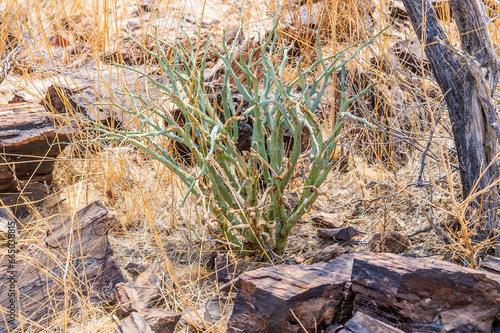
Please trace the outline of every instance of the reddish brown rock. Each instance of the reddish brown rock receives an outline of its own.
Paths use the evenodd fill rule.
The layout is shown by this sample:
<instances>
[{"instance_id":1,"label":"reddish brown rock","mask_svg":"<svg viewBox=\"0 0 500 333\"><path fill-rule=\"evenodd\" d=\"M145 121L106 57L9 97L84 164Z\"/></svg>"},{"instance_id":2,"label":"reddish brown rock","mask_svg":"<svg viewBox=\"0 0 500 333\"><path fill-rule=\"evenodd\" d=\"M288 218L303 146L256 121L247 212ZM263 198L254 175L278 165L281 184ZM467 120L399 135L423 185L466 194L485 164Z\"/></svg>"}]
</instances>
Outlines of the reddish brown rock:
<instances>
[{"instance_id":1,"label":"reddish brown rock","mask_svg":"<svg viewBox=\"0 0 500 333\"><path fill-rule=\"evenodd\" d=\"M334 262L311 265L295 266L279 265L245 273L240 276L240 288L236 298L233 313L228 324L227 332L243 332L248 333L257 332L266 333L303 332L302 326L309 332L319 332L339 319L350 275L352 260L352 256L348 254L338 258Z\"/></svg>"},{"instance_id":2,"label":"reddish brown rock","mask_svg":"<svg viewBox=\"0 0 500 333\"><path fill-rule=\"evenodd\" d=\"M117 314L122 317L125 317L133 312L139 312L144 309L152 297L157 293L157 289L161 283L164 272L159 263L155 263L137 276L131 281L127 283L120 283L115 286L112 296L114 303L118 305Z\"/></svg>"},{"instance_id":3,"label":"reddish brown rock","mask_svg":"<svg viewBox=\"0 0 500 333\"><path fill-rule=\"evenodd\" d=\"M346 332L361 333L405 333L401 330L369 316L358 310L354 315L345 325L345 329L340 331L346 333Z\"/></svg>"},{"instance_id":4,"label":"reddish brown rock","mask_svg":"<svg viewBox=\"0 0 500 333\"><path fill-rule=\"evenodd\" d=\"M98 202L94 202L66 219L61 223L51 228L44 239L17 246L17 252L13 263L9 263L9 256L0 257L0 312L7 313L11 298L9 294L10 290L12 271L16 280L16 310L21 313L24 329L32 328L36 330L46 325L60 310L68 310L67 305L72 304L71 310L79 309L78 303L80 299L97 303L110 301L110 296L115 285L124 280L112 255L112 251L107 236L109 221L106 208ZM11 325L6 323L7 317L0 318L0 333L12 331L20 324L16 314L16 321ZM31 327L31 323L36 323L36 327Z\"/></svg>"},{"instance_id":5,"label":"reddish brown rock","mask_svg":"<svg viewBox=\"0 0 500 333\"><path fill-rule=\"evenodd\" d=\"M313 258L311 262L312 264L320 262L328 262L331 260L341 256L341 255L345 254L349 251L348 250L336 244L329 246L320 250Z\"/></svg>"},{"instance_id":6,"label":"reddish brown rock","mask_svg":"<svg viewBox=\"0 0 500 333\"><path fill-rule=\"evenodd\" d=\"M498 257L487 256L481 263L480 265L480 269L495 273L500 274L500 258Z\"/></svg>"},{"instance_id":7,"label":"reddish brown rock","mask_svg":"<svg viewBox=\"0 0 500 333\"><path fill-rule=\"evenodd\" d=\"M360 234L360 233L356 228L351 226L335 229L320 229L317 231L318 237L323 238L332 238L338 241L348 241L354 237Z\"/></svg>"},{"instance_id":8,"label":"reddish brown rock","mask_svg":"<svg viewBox=\"0 0 500 333\"><path fill-rule=\"evenodd\" d=\"M143 309L140 313L145 319L150 326L153 332L158 333L173 333L178 322L181 317L180 313L173 312L158 308L153 309Z\"/></svg>"},{"instance_id":9,"label":"reddish brown rock","mask_svg":"<svg viewBox=\"0 0 500 333\"><path fill-rule=\"evenodd\" d=\"M117 327L113 333L153 333L153 331L144 317L144 316L134 311L132 314L120 321Z\"/></svg>"},{"instance_id":10,"label":"reddish brown rock","mask_svg":"<svg viewBox=\"0 0 500 333\"><path fill-rule=\"evenodd\" d=\"M313 221L318 223L320 224L324 227L333 229L342 227L343 223L343 219L341 215L339 214L335 214L325 213L323 212L316 215L312 218Z\"/></svg>"},{"instance_id":11,"label":"reddish brown rock","mask_svg":"<svg viewBox=\"0 0 500 333\"><path fill-rule=\"evenodd\" d=\"M30 103L20 103L7 106L0 106L0 194L0 198L5 205L14 205L20 199L19 190L23 189L27 200L39 200L45 196L46 184L50 185L52 181L52 175L55 159L61 152L64 147L69 144L69 136L71 132L72 120L66 115L60 115L56 116L44 110L41 105Z\"/></svg>"},{"instance_id":12,"label":"reddish brown rock","mask_svg":"<svg viewBox=\"0 0 500 333\"><path fill-rule=\"evenodd\" d=\"M409 332L490 332L493 321L500 319L500 275L464 267L444 261L426 258L409 258L391 254L380 254L366 257L359 256L354 259L352 271L352 289L355 294L354 307L355 311L361 310L370 316L391 322L400 329Z\"/></svg>"}]
</instances>

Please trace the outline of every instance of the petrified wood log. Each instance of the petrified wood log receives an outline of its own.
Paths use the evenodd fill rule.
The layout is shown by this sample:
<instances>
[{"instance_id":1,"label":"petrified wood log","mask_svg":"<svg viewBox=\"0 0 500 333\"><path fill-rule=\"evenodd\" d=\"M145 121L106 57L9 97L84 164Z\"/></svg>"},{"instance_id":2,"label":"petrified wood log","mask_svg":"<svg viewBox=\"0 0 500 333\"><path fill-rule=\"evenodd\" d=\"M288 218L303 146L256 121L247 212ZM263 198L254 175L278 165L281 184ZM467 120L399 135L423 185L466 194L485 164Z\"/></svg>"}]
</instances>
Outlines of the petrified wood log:
<instances>
[{"instance_id":1,"label":"petrified wood log","mask_svg":"<svg viewBox=\"0 0 500 333\"><path fill-rule=\"evenodd\" d=\"M173 333L177 324L181 318L181 314L179 313L169 311L159 308L152 309L145 309L139 313L146 319L154 333Z\"/></svg>"},{"instance_id":2,"label":"petrified wood log","mask_svg":"<svg viewBox=\"0 0 500 333\"><path fill-rule=\"evenodd\" d=\"M21 324L17 313L20 313L23 329L36 325L46 326L59 311L67 310L69 314L79 307L74 304L82 299L93 302L108 301L115 285L124 280L117 265L112 256L112 250L107 238L109 222L106 208L98 202L94 202L48 230L47 236L30 243L17 246L15 257L4 255L0 258L0 312L7 315L12 306L15 311L14 322L8 322L11 318L6 315L0 316L0 333L12 331Z\"/></svg>"},{"instance_id":3,"label":"petrified wood log","mask_svg":"<svg viewBox=\"0 0 500 333\"><path fill-rule=\"evenodd\" d=\"M161 283L164 272L159 263L155 263L137 276L131 281L127 283L120 283L115 286L112 296L114 303L118 305L117 314L122 317L125 317L133 312L139 312L144 309L152 297L156 295L157 289Z\"/></svg>"},{"instance_id":4,"label":"petrified wood log","mask_svg":"<svg viewBox=\"0 0 500 333\"><path fill-rule=\"evenodd\" d=\"M313 265L295 266L279 265L248 272L240 276L240 284L232 315L228 324L227 332L259 332L266 333L303 332L303 327L309 332L320 332L332 323L340 319L341 308L347 289L347 285L351 275L352 255L347 254L330 263L320 263Z\"/></svg>"},{"instance_id":5,"label":"petrified wood log","mask_svg":"<svg viewBox=\"0 0 500 333\"><path fill-rule=\"evenodd\" d=\"M110 127L127 126L130 119L117 105L130 110L131 105L129 97L115 92L130 90L133 94L146 95L154 100L158 95L158 88L154 87L149 87L148 80L144 78L140 78L138 74L132 71L116 72L116 70L106 71L103 73L90 73L86 70L79 70L71 73L73 79L71 83L63 82L55 83L48 88L41 102L47 111L58 114L61 113L67 113L79 118L79 120L91 123L101 123Z\"/></svg>"},{"instance_id":6,"label":"petrified wood log","mask_svg":"<svg viewBox=\"0 0 500 333\"><path fill-rule=\"evenodd\" d=\"M409 258L391 254L381 254L377 255L357 257L353 260L352 272L352 289L355 294L354 307L355 311L360 310L374 318L389 321L399 328L407 332L490 332L494 319L500 319L500 274L468 268L444 261L425 258Z\"/></svg>"},{"instance_id":7,"label":"petrified wood log","mask_svg":"<svg viewBox=\"0 0 500 333\"><path fill-rule=\"evenodd\" d=\"M47 112L40 105L28 103L21 103L7 106L0 106L0 154L0 198L6 206L16 203L20 190L30 200L36 200L45 195L44 186L36 186L36 183L49 185L52 181L52 173L55 159L69 142L69 136L72 123L64 114L56 116Z\"/></svg>"},{"instance_id":8,"label":"petrified wood log","mask_svg":"<svg viewBox=\"0 0 500 333\"><path fill-rule=\"evenodd\" d=\"M488 271L495 273L500 274L500 258L498 257L487 256L481 263L480 265L480 269Z\"/></svg>"},{"instance_id":9,"label":"petrified wood log","mask_svg":"<svg viewBox=\"0 0 500 333\"><path fill-rule=\"evenodd\" d=\"M360 311L357 311L354 315L344 326L346 327L337 333L348 333L352 332L357 333L403 333L405 332L374 318L367 315Z\"/></svg>"},{"instance_id":10,"label":"petrified wood log","mask_svg":"<svg viewBox=\"0 0 500 333\"><path fill-rule=\"evenodd\" d=\"M248 272L240 276L240 289L235 300L234 310L229 322L227 332L304 332L319 332L328 328L332 331L339 323L344 325L344 332L377 332L376 327L382 332L462 332L489 332L500 320L500 275L492 271L476 270L440 260L425 258L410 258L392 254L379 254L363 252L346 254L328 263L298 266L279 265ZM484 265L495 266L494 261ZM364 313L353 317L359 310Z\"/></svg>"},{"instance_id":11,"label":"petrified wood log","mask_svg":"<svg viewBox=\"0 0 500 333\"><path fill-rule=\"evenodd\" d=\"M174 333L177 324L181 316L181 314L164 310L159 308L148 309L138 312L133 312L124 319L120 321L114 332L119 333Z\"/></svg>"},{"instance_id":12,"label":"petrified wood log","mask_svg":"<svg viewBox=\"0 0 500 333\"><path fill-rule=\"evenodd\" d=\"M113 333L154 333L145 318L140 313L134 312L124 319L120 321L117 327Z\"/></svg>"}]
</instances>

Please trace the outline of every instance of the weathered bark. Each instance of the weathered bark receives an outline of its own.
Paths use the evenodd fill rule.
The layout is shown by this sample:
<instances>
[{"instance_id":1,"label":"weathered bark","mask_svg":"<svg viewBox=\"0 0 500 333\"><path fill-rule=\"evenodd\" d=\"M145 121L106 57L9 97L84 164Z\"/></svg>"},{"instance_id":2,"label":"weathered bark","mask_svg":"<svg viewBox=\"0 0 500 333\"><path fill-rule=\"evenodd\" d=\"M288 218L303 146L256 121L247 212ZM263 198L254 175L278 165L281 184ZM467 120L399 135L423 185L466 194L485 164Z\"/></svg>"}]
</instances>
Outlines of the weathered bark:
<instances>
[{"instance_id":1,"label":"weathered bark","mask_svg":"<svg viewBox=\"0 0 500 333\"><path fill-rule=\"evenodd\" d=\"M24 330L34 324L34 328L47 325L59 311L79 309L75 303L82 299L94 302L108 301L115 285L124 280L117 265L112 256L112 250L107 238L109 222L106 208L98 202L94 202L49 230L46 237L27 244L18 244L15 259L5 255L0 258L0 313L8 314L12 300L15 307L15 322L11 324L8 316L0 315L0 333L10 332L21 323L17 313L21 313L21 320Z\"/></svg>"},{"instance_id":2,"label":"weathered bark","mask_svg":"<svg viewBox=\"0 0 500 333\"><path fill-rule=\"evenodd\" d=\"M499 67L488 30L487 17L482 4L477 0L450 0L450 5L461 36L462 48L465 52L461 52L450 45L446 34L438 20L435 10L429 0L403 0L412 24L430 62L435 77L444 94L448 108L458 157L464 199L470 196L476 196L469 207L468 214L474 225L475 234L472 239L477 242L483 241L494 235L498 201L498 188L495 183L499 176L499 168L494 158L498 152L499 127L494 103L491 97L498 81ZM484 190L481 195L476 194Z\"/></svg>"}]
</instances>

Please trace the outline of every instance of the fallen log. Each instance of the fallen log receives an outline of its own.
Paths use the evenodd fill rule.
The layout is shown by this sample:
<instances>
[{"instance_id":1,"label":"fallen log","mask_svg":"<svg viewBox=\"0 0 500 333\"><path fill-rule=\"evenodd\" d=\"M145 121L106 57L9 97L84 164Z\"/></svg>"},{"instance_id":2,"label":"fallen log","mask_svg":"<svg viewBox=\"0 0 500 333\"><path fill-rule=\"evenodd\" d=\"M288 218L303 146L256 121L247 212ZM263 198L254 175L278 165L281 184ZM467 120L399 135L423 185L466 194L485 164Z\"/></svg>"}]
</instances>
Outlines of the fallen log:
<instances>
[{"instance_id":1,"label":"fallen log","mask_svg":"<svg viewBox=\"0 0 500 333\"><path fill-rule=\"evenodd\" d=\"M125 90L124 86L137 94L146 93L144 84L130 71L122 74L94 75L90 76L86 71L78 72L73 73L74 79L73 84L53 84L47 89L41 104L31 103L22 103L0 106L0 116L2 120L0 124L0 200L7 206L20 206L26 202L37 202L43 199L51 182L55 159L78 133L89 132L81 130L96 123L100 123L113 128L130 125L127 117L115 104L129 109L130 103L127 97L114 92L118 90ZM147 93L154 95L153 89Z\"/></svg>"},{"instance_id":2,"label":"fallen log","mask_svg":"<svg viewBox=\"0 0 500 333\"><path fill-rule=\"evenodd\" d=\"M43 107L37 104L27 103L20 103L7 106L0 106L0 155L0 199L4 205L9 206L16 204L20 197L21 192L27 200L35 201L44 197L46 188L52 181L52 175L55 159L69 142L69 138L73 125L65 114L55 115L45 111Z\"/></svg>"},{"instance_id":3,"label":"fallen log","mask_svg":"<svg viewBox=\"0 0 500 333\"><path fill-rule=\"evenodd\" d=\"M75 304L80 300L94 302L108 302L115 285L124 280L112 255L112 251L107 236L109 221L106 208L98 202L94 202L48 230L45 238L16 246L16 253L0 256L0 327L0 333L12 332L22 323L24 329L48 326L57 313L65 310L70 314L78 308Z\"/></svg>"}]
</instances>

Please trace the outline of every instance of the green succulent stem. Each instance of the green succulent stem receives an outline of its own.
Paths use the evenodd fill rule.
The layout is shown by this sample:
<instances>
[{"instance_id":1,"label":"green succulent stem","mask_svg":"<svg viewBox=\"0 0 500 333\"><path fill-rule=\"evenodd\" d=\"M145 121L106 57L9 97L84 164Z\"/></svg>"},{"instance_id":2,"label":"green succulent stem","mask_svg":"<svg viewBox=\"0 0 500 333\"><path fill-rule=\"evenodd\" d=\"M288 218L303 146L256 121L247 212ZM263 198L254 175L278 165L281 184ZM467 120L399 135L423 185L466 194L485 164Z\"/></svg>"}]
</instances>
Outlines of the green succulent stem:
<instances>
[{"instance_id":1,"label":"green succulent stem","mask_svg":"<svg viewBox=\"0 0 500 333\"><path fill-rule=\"evenodd\" d=\"M223 42L223 53L215 51L225 66L221 91L222 103L220 111L214 109L204 82L204 71L209 53L208 42L202 56L198 54L199 36L188 36L188 45L184 46L179 42L170 44L158 38L157 30L151 37L155 40L156 50L147 49L138 43L150 56L156 59L159 69L167 78L161 81L139 69L131 66L116 65L140 74L161 93L162 99L173 104L184 117L183 124L178 123L168 112L143 96L127 91L121 93L128 95L131 101L131 108L115 105L138 120L138 129L118 130L96 124L96 129L105 134L105 139L130 144L162 163L186 184L188 188L181 205L192 195L197 198L204 197L208 207L218 222L225 240L245 254L269 251L264 245L270 244L280 253L286 248L288 237L294 227L320 195L320 187L334 167L331 158L346 119L351 119L373 128L369 122L349 113L349 105L370 90L371 86L356 96L348 96L345 87L346 65L371 41L348 48L324 59L318 44L318 60L303 71L300 59L297 68L297 78L290 82L283 77L290 60L290 47L281 47L282 41L277 32L278 21L275 17L273 28L261 42L260 59L253 59L258 50L254 48L248 62L234 57L236 44L228 46ZM339 114L332 134L325 140L320 123L313 112L319 107L331 77L341 70L341 100ZM195 172L187 172L186 167L179 163L163 145L164 139L185 145L191 153L195 164ZM298 171L300 160L308 162L297 205L289 211L285 206L286 196L292 189L292 182ZM238 120L252 123L251 150L242 152L237 149ZM238 110L232 102L236 92L250 105L245 110ZM310 149L302 152L302 134L305 127L310 133ZM286 145L284 135L292 132L293 143ZM319 68L321 75L313 74ZM305 79L312 83L308 86Z\"/></svg>"}]
</instances>

